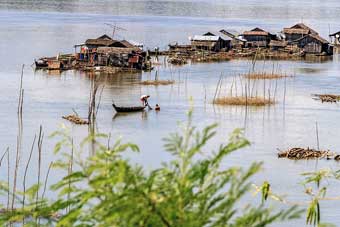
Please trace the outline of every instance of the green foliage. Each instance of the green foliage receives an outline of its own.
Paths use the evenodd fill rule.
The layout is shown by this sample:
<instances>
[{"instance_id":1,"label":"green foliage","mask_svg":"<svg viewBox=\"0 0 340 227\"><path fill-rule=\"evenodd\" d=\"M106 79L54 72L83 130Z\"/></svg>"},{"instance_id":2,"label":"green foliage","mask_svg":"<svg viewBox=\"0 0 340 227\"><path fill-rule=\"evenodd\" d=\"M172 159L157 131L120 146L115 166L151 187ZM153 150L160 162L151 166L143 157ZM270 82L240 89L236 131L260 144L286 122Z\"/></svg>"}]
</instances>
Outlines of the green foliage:
<instances>
[{"instance_id":1,"label":"green foliage","mask_svg":"<svg viewBox=\"0 0 340 227\"><path fill-rule=\"evenodd\" d=\"M331 177L332 175L332 174L331 170L327 169L321 169L321 170L314 172L303 173L302 175L306 177L304 184L313 183L315 183L318 188L320 187L321 181Z\"/></svg>"},{"instance_id":2,"label":"green foliage","mask_svg":"<svg viewBox=\"0 0 340 227\"><path fill-rule=\"evenodd\" d=\"M314 199L313 199L308 208L307 212L307 216L306 223L312 225L316 226L317 225L320 223L320 207L319 202L316 198Z\"/></svg>"},{"instance_id":3,"label":"green foliage","mask_svg":"<svg viewBox=\"0 0 340 227\"><path fill-rule=\"evenodd\" d=\"M334 172L329 169L323 169L313 172L304 173L302 174L305 178L303 184L306 188L305 192L310 198L306 215L306 221L307 225L320 226L332 226L329 224L321 223L321 217L320 200L324 199L326 195L327 191L327 186L322 186L324 181L331 178L338 179L339 171Z\"/></svg>"},{"instance_id":4,"label":"green foliage","mask_svg":"<svg viewBox=\"0 0 340 227\"><path fill-rule=\"evenodd\" d=\"M133 144L123 144L119 140L111 147L105 146L97 141L98 136L94 135L85 139L82 145L90 142L96 145L96 153L85 161L79 158L74 160L74 164L77 171L69 172L69 163L71 159L72 140L67 133L57 132L53 136L60 136L62 142L56 145L55 152L61 152L66 160L54 162L55 167L62 168L68 172L64 178L50 188L59 194L57 200L48 202L44 200L30 203L22 209L0 213L0 224L5 225L11 222L19 222L26 216L26 226L33 226L37 223L37 219L41 220L41 225L62 227L69 226L80 227L95 226L100 227L113 226L126 227L135 226L196 227L207 226L211 227L266 226L274 222L299 218L299 211L295 206L285 211L274 212L264 204L270 190L270 184L266 181L262 188L263 202L257 206L247 205L244 209L239 202L250 190L250 180L261 168L261 163L252 163L248 169L236 167L225 168L223 164L227 155L250 144L243 136L242 130L235 130L230 137L229 143L220 145L216 152L207 153L202 150L215 134L216 125L211 125L205 128L201 132L192 127L190 111L188 123L183 127L181 133L172 134L166 139L165 149L172 154L172 160L163 164L160 168L145 172L141 166L131 164L121 154L130 150L136 152L140 150ZM34 199L35 192L39 189L35 186L25 192L30 200ZM100 133L99 138L107 138ZM63 146L68 149L62 153Z\"/></svg>"},{"instance_id":5,"label":"green foliage","mask_svg":"<svg viewBox=\"0 0 340 227\"><path fill-rule=\"evenodd\" d=\"M270 191L270 184L266 181L265 181L262 186L261 188L262 194L262 203L264 203L267 199L269 195Z\"/></svg>"}]
</instances>

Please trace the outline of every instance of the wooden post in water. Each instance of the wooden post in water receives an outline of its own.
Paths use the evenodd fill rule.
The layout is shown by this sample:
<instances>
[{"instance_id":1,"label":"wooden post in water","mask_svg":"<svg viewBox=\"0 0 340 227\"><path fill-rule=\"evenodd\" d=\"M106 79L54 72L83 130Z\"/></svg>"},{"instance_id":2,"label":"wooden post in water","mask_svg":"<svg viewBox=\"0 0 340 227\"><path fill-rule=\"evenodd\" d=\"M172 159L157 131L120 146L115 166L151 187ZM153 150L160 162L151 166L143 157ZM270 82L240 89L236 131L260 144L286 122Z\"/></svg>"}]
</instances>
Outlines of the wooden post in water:
<instances>
[{"instance_id":1,"label":"wooden post in water","mask_svg":"<svg viewBox=\"0 0 340 227\"><path fill-rule=\"evenodd\" d=\"M317 146L318 150L320 151L319 137L318 126L318 122L316 122L316 132Z\"/></svg>"},{"instance_id":2,"label":"wooden post in water","mask_svg":"<svg viewBox=\"0 0 340 227\"><path fill-rule=\"evenodd\" d=\"M221 74L217 84L214 97L213 102L215 102L215 98L216 99L219 86L220 83L222 78L222 72Z\"/></svg>"}]
</instances>

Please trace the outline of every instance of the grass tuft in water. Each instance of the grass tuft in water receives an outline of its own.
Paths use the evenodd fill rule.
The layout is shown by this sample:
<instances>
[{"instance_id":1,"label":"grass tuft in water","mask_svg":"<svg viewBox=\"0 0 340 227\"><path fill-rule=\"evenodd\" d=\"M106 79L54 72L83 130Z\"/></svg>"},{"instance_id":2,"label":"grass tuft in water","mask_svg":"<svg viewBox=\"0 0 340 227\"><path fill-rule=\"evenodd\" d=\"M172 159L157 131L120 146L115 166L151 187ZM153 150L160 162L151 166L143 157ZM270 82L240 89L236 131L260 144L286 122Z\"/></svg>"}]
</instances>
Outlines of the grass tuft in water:
<instances>
[{"instance_id":1,"label":"grass tuft in water","mask_svg":"<svg viewBox=\"0 0 340 227\"><path fill-rule=\"evenodd\" d=\"M292 77L288 75L283 73L270 73L262 72L264 73L257 72L253 72L245 75L245 76L247 79L260 80L266 79L270 80L275 79L281 79L289 77Z\"/></svg>"},{"instance_id":2,"label":"grass tuft in water","mask_svg":"<svg viewBox=\"0 0 340 227\"><path fill-rule=\"evenodd\" d=\"M222 105L249 106L261 106L272 105L276 103L272 100L261 97L243 97L245 96L236 97L226 96L228 97L224 97L216 98L213 103L215 104Z\"/></svg>"},{"instance_id":3,"label":"grass tuft in water","mask_svg":"<svg viewBox=\"0 0 340 227\"><path fill-rule=\"evenodd\" d=\"M148 80L140 82L141 85L152 85L156 86L161 85L168 85L173 84L176 82L173 80Z\"/></svg>"}]
</instances>

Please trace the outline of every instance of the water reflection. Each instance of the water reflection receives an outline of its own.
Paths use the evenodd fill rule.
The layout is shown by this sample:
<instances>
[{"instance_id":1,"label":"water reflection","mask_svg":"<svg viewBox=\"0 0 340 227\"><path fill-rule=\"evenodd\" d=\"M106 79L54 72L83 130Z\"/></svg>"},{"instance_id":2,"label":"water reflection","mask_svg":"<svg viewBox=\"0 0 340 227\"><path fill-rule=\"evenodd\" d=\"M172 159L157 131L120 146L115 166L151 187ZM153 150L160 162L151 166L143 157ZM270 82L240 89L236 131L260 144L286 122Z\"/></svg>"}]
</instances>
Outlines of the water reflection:
<instances>
[{"instance_id":1,"label":"water reflection","mask_svg":"<svg viewBox=\"0 0 340 227\"><path fill-rule=\"evenodd\" d=\"M297 72L305 74L312 74L319 73L326 70L326 69L309 68L297 68Z\"/></svg>"},{"instance_id":2,"label":"water reflection","mask_svg":"<svg viewBox=\"0 0 340 227\"><path fill-rule=\"evenodd\" d=\"M114 84L118 85L135 84L139 84L142 80L142 72L130 71L132 72L127 71L126 72L122 72L113 74L104 73L90 72L86 72L82 73L83 76L88 79L95 78L96 82L97 82L102 85L108 86L112 86Z\"/></svg>"},{"instance_id":3,"label":"water reflection","mask_svg":"<svg viewBox=\"0 0 340 227\"><path fill-rule=\"evenodd\" d=\"M113 115L113 122L118 119L121 118L126 118L126 119L130 118L137 119L141 119L142 121L146 121L148 118L148 111L139 111L141 112L129 113L122 113L114 112Z\"/></svg>"}]
</instances>

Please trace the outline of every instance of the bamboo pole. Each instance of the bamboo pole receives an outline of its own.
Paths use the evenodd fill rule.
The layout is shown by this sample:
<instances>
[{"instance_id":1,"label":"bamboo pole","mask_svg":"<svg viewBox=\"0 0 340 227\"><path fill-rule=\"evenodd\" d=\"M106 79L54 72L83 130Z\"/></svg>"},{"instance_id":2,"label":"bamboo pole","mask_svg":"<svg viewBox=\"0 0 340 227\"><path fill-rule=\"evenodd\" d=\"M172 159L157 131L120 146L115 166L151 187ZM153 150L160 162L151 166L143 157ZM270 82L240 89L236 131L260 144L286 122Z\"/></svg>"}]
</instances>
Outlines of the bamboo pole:
<instances>
[{"instance_id":1,"label":"bamboo pole","mask_svg":"<svg viewBox=\"0 0 340 227\"><path fill-rule=\"evenodd\" d=\"M216 100L218 89L220 83L222 78L222 72L221 74L217 84L214 97L213 102Z\"/></svg>"},{"instance_id":2,"label":"bamboo pole","mask_svg":"<svg viewBox=\"0 0 340 227\"><path fill-rule=\"evenodd\" d=\"M23 184L23 193L22 210L26 209L25 208L26 192L26 179L29 166L29 164L30 164L33 152L36 139L36 135L35 134L34 138L31 148L30 155L29 153L29 158L26 165L24 173ZM24 227L25 225L25 216L24 216L22 221L23 225Z\"/></svg>"},{"instance_id":3,"label":"bamboo pole","mask_svg":"<svg viewBox=\"0 0 340 227\"><path fill-rule=\"evenodd\" d=\"M44 135L42 128L42 126L40 126L38 140L38 144L37 142L38 148L38 169L37 182L38 186L40 189L41 174L41 170L42 152L42 146ZM36 192L36 207L37 209L39 198L39 188ZM39 222L38 217L37 216L35 220L37 225Z\"/></svg>"},{"instance_id":4,"label":"bamboo pole","mask_svg":"<svg viewBox=\"0 0 340 227\"><path fill-rule=\"evenodd\" d=\"M24 96L23 83L24 65L22 65L22 67L20 79L20 84L19 91L18 104L17 115L18 127L17 142L16 151L15 166L13 180L12 196L11 207L12 211L14 209L16 192L17 182L17 178L20 160L21 158L22 135L23 131L22 111L23 109L23 100Z\"/></svg>"},{"instance_id":5,"label":"bamboo pole","mask_svg":"<svg viewBox=\"0 0 340 227\"><path fill-rule=\"evenodd\" d=\"M73 167L74 151L74 144L73 139L72 137L71 144L71 156L69 162L68 175L71 175L73 172ZM69 201L70 199L70 191L71 185L71 181L69 178L68 188L69 186L68 199ZM68 211L70 211L70 204L68 207ZM109 148L109 145L108 146Z\"/></svg>"},{"instance_id":6,"label":"bamboo pole","mask_svg":"<svg viewBox=\"0 0 340 227\"><path fill-rule=\"evenodd\" d=\"M44 187L43 192L41 198L43 200L45 196L47 185L48 179L50 172L52 165L53 167L53 162L54 161L50 162L47 172L44 183Z\"/></svg>"},{"instance_id":7,"label":"bamboo pole","mask_svg":"<svg viewBox=\"0 0 340 227\"><path fill-rule=\"evenodd\" d=\"M7 156L7 189L8 187L7 194L7 212L9 211L10 207L10 156L9 151L8 149Z\"/></svg>"}]
</instances>

